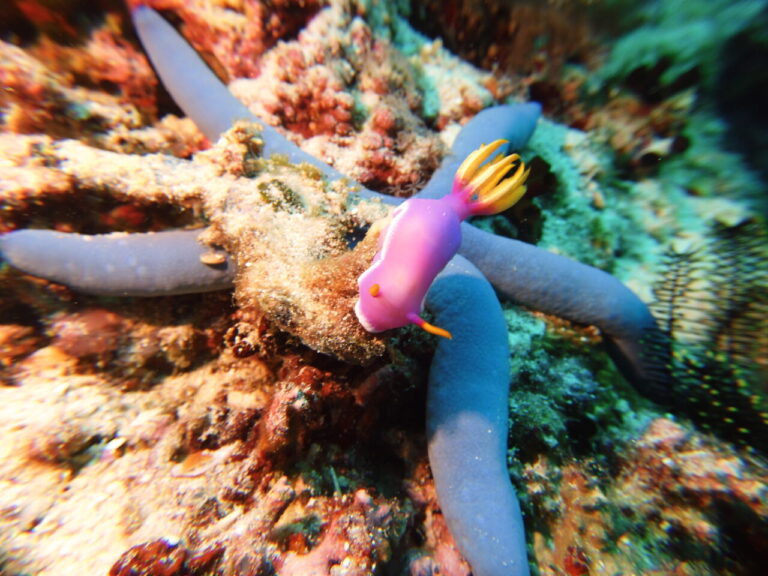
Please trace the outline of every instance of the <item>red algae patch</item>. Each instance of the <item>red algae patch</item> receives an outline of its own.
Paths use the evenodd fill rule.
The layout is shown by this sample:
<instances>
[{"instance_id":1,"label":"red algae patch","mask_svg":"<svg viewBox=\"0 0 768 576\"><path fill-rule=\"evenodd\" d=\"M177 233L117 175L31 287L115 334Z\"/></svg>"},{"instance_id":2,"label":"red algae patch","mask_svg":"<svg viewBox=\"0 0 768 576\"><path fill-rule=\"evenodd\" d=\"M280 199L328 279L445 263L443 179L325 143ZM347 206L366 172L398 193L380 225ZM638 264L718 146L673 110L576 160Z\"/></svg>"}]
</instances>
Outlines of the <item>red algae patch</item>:
<instances>
[{"instance_id":1,"label":"red algae patch","mask_svg":"<svg viewBox=\"0 0 768 576\"><path fill-rule=\"evenodd\" d=\"M723 538L741 538L747 546L756 546L768 518L766 495L767 474L757 461L665 418L657 418L619 459L618 472L612 476L593 460L574 461L559 467L544 457L525 468L524 479L537 511L537 521L547 529L534 531L534 547L542 575L610 573L636 574L643 565L642 573L656 575L671 574L692 575L708 569L706 551L718 546ZM724 510L739 518L738 525L724 525L718 520ZM722 573L741 574L741 567L726 559ZM682 560L673 552L677 548L687 549L689 560Z\"/></svg>"},{"instance_id":2,"label":"red algae patch","mask_svg":"<svg viewBox=\"0 0 768 576\"><path fill-rule=\"evenodd\" d=\"M427 128L420 114L423 103L416 66L403 54L376 34L365 20L353 16L356 8L333 4L316 15L296 40L279 44L262 58L258 77L236 79L231 86L232 91L270 125L286 129L286 135L314 155L332 164L340 171L364 185L374 189L384 189L410 186L421 181L437 167L446 150L438 137ZM379 120L375 123L370 120L379 108Z\"/></svg>"},{"instance_id":3,"label":"red algae patch","mask_svg":"<svg viewBox=\"0 0 768 576\"><path fill-rule=\"evenodd\" d=\"M257 0L227 1L185 0L129 0L129 4L146 5L173 15L182 21L181 31L191 43L207 60L209 64L226 78L258 76L261 66L260 62L264 53L280 41L293 38L321 7L323 2L316 0L273 0L266 2Z\"/></svg>"}]
</instances>

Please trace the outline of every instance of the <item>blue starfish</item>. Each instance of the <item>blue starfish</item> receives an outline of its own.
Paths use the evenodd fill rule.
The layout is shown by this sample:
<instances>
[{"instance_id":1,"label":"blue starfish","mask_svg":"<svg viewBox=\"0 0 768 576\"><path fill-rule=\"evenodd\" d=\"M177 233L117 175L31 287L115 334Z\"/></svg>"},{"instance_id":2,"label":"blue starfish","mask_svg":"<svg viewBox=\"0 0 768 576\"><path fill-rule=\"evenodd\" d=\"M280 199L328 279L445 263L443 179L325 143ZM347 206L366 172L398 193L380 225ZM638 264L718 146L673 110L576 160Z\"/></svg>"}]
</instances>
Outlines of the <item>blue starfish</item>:
<instances>
[{"instance_id":1,"label":"blue starfish","mask_svg":"<svg viewBox=\"0 0 768 576\"><path fill-rule=\"evenodd\" d=\"M497 293L524 306L579 323L598 326L604 336L609 353L628 380L653 398L665 400L666 369L665 354L655 346L664 340L647 306L627 287L607 273L525 243L481 231L470 224L464 224L461 250L431 286L426 303L439 325L454 334L453 340L440 339L430 369L427 414L430 462L441 507L454 538L477 576L529 575L522 513L507 470L509 354L507 331ZM28 273L48 278L88 293L133 296L151 296L219 290L232 285L234 265L228 259L215 266L203 264L200 255L211 250L198 243L199 231L172 231L153 234L85 236L42 230L20 230L0 237L0 254L8 263ZM223 86L189 45L158 14L146 7L134 11L135 25L157 71L178 104L212 142L239 120L259 120ZM436 197L447 193L459 162L482 143L501 138L509 140L513 148L522 148L534 130L541 109L536 103L495 107L480 113L462 129L449 155L418 197ZM330 181L344 177L338 171L301 150L269 126L263 126L264 155L283 154L293 163L308 163L319 168ZM363 199L378 198L391 205L401 201L360 187L357 193Z\"/></svg>"}]
</instances>

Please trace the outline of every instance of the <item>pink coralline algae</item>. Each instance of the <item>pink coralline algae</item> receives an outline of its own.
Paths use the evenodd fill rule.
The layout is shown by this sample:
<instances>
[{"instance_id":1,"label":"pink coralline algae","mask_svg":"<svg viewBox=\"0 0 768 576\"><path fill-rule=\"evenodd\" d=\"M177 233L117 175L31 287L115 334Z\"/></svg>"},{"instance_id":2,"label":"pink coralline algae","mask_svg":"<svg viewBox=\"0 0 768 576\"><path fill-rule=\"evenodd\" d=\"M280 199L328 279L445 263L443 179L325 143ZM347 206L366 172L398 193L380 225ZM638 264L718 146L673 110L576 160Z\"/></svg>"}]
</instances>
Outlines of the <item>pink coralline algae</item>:
<instances>
[{"instance_id":1,"label":"pink coralline algae","mask_svg":"<svg viewBox=\"0 0 768 576\"><path fill-rule=\"evenodd\" d=\"M89 133L100 132L121 126L138 127L140 123L138 111L125 100L96 88L88 88L76 84L66 67L56 73L28 52L0 41L0 82L5 88L0 95L0 103L4 110L4 124L9 130L19 133L45 133L61 137L85 136ZM151 78L151 70L146 63L143 68L145 90L135 85L141 81L142 75L132 77L132 86L126 88L135 97L138 92L140 102L145 102L145 95L153 91L156 81ZM101 82L95 77L93 85L98 87ZM130 58L129 53L123 53L123 58ZM62 114L62 110L69 112Z\"/></svg>"},{"instance_id":2,"label":"pink coralline algae","mask_svg":"<svg viewBox=\"0 0 768 576\"><path fill-rule=\"evenodd\" d=\"M213 573L223 552L223 548L211 548L197 555L190 554L188 550L176 544L172 544L164 540L158 540L136 546L127 551L109 571L109 576L202 576Z\"/></svg>"},{"instance_id":3,"label":"pink coralline algae","mask_svg":"<svg viewBox=\"0 0 768 576\"><path fill-rule=\"evenodd\" d=\"M232 83L231 90L271 125L288 129L287 135L320 158L333 158L335 167L364 185L377 189L395 190L416 184L437 167L445 150L438 138L427 130L418 113L423 103L413 68L402 54L375 34L364 20L326 10L318 14L295 40L280 43L260 60L260 74L252 79L242 78ZM472 115L468 113L452 120L461 122ZM338 27L338 16L342 16L342 26Z\"/></svg>"},{"instance_id":4,"label":"pink coralline algae","mask_svg":"<svg viewBox=\"0 0 768 576\"><path fill-rule=\"evenodd\" d=\"M274 100L265 103L264 108L269 115L277 118L280 124L292 133L298 134L307 139L317 135L346 136L352 132L352 117L354 98L351 93L345 91L342 79L333 70L318 63L307 62L305 54L297 47L291 47L278 57L275 63L278 68L277 79L279 83L274 93Z\"/></svg>"},{"instance_id":5,"label":"pink coralline algae","mask_svg":"<svg viewBox=\"0 0 768 576\"><path fill-rule=\"evenodd\" d=\"M155 94L156 82L152 71L135 47L123 37L118 18L110 17L106 23L92 32L86 44L82 47L62 46L44 39L33 52L34 56L48 66L95 88L102 88L135 105L141 113L150 115L156 113Z\"/></svg>"}]
</instances>

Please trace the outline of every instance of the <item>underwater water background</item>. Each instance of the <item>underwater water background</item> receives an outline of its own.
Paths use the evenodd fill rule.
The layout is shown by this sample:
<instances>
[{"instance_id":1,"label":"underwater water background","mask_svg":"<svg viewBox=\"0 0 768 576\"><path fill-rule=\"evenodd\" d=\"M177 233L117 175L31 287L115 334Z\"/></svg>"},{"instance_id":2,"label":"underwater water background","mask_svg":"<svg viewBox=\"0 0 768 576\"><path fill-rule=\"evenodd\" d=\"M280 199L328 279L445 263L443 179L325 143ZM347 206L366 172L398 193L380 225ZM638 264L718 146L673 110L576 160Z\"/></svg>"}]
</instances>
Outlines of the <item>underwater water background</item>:
<instances>
[{"instance_id":1,"label":"underwater water background","mask_svg":"<svg viewBox=\"0 0 768 576\"><path fill-rule=\"evenodd\" d=\"M648 303L669 343L669 385L662 395L645 394L628 383L606 351L601 331L501 299L510 348L508 469L523 510L531 574L760 575L768 559L768 409L768 111L768 3L763 0L376 1L372 0L159 0L142 2L159 10L257 117L368 189L405 199L427 184L464 124L486 107L511 102L538 101L544 110L533 137L519 153L531 170L526 198L510 210L472 223L499 236L513 238L607 271ZM330 353L319 344L342 324L324 317L355 298L355 264L349 248L387 211L381 205L347 202L344 190L325 188L313 171L261 160L251 127L234 130L216 143L204 137L160 83L140 44L125 4L117 0L0 0L0 234L31 228L84 234L139 233L213 225L221 243L256 272L227 291L146 298L89 295L0 263L0 574L471 574L444 520L427 457L425 402L435 338L409 326L377 339L366 334L348 337L350 356Z\"/></svg>"}]
</instances>

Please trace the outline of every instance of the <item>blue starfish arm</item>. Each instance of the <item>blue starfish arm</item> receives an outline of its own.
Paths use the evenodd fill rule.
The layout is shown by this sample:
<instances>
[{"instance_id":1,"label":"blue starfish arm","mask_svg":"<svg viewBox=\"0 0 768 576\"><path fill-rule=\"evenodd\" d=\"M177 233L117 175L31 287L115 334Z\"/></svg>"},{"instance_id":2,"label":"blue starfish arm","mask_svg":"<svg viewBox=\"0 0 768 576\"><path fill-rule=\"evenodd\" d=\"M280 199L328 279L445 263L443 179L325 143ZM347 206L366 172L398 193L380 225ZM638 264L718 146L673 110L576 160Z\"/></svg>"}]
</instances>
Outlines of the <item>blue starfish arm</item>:
<instances>
[{"instance_id":1,"label":"blue starfish arm","mask_svg":"<svg viewBox=\"0 0 768 576\"><path fill-rule=\"evenodd\" d=\"M157 233L129 234L86 235L62 233L49 230L20 230L0 236L0 256L11 265L27 273L53 280L85 293L116 296L158 296L204 292L225 289L233 283L234 267L224 251L218 251L199 242L200 230L180 230Z\"/></svg>"},{"instance_id":2,"label":"blue starfish arm","mask_svg":"<svg viewBox=\"0 0 768 576\"><path fill-rule=\"evenodd\" d=\"M472 226L464 226L461 253L476 265L502 295L529 308L579 323L597 326L609 341L609 353L626 378L642 391L659 401L665 399L667 391L663 389L666 371L663 358L649 348L649 341L660 343L663 337L649 308L637 295L612 275L598 269L523 242L490 234ZM662 389L648 389L660 385Z\"/></svg>"},{"instance_id":3,"label":"blue starfish arm","mask_svg":"<svg viewBox=\"0 0 768 576\"><path fill-rule=\"evenodd\" d=\"M525 576L529 574L523 520L517 496L510 481L507 463L509 364L508 334L502 310L494 290L482 273L465 258L457 255L436 279L429 291L426 302L439 325L454 334L453 339L440 338L430 369L427 406L427 422L429 459L441 508L452 535L476 576Z\"/></svg>"},{"instance_id":4,"label":"blue starfish arm","mask_svg":"<svg viewBox=\"0 0 768 576\"><path fill-rule=\"evenodd\" d=\"M237 120L257 120L248 108L232 95L226 86L222 84L191 46L177 34L173 29L156 11L144 6L138 6L132 14L135 27L155 70L179 107L190 117L209 140L214 141L224 132L233 126Z\"/></svg>"}]
</instances>

